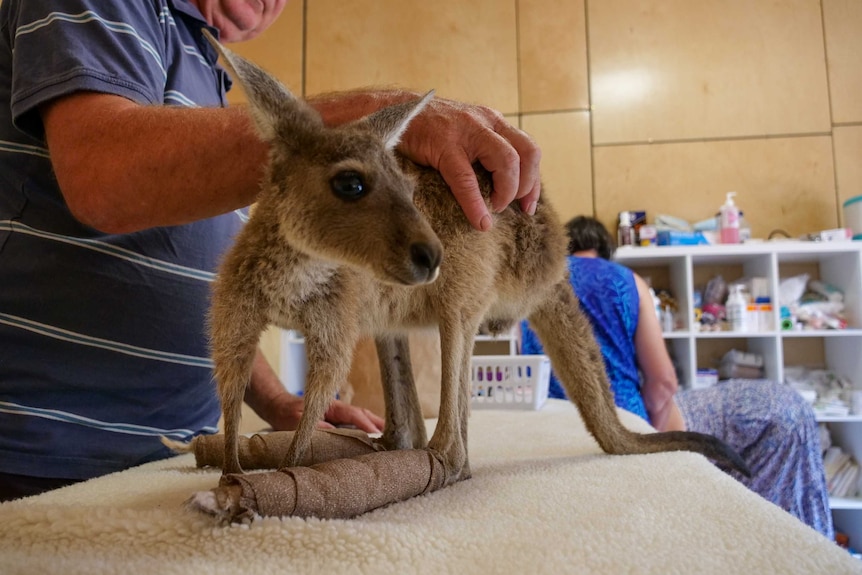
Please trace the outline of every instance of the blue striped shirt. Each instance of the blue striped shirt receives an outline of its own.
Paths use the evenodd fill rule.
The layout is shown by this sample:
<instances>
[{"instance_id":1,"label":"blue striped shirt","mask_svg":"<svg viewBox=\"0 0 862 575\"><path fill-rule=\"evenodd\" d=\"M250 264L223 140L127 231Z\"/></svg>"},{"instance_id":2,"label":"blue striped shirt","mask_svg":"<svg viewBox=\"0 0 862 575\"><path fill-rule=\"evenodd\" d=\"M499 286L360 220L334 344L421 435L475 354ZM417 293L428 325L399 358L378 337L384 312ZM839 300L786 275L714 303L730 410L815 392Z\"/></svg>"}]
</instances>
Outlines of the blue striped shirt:
<instances>
[{"instance_id":1,"label":"blue striped shirt","mask_svg":"<svg viewBox=\"0 0 862 575\"><path fill-rule=\"evenodd\" d=\"M200 31L206 25L199 11L186 0L129 0L106 2L99 0L4 0L0 6L0 167L0 472L45 477L85 479L169 455L158 439L161 434L181 440L216 431L219 414L205 330L210 285L219 259L246 216L238 212L182 226L156 228L124 235L106 235L78 222L68 211L54 178L38 109L42 104L79 90L119 95L143 105L224 106L227 79Z\"/></svg>"}]
</instances>

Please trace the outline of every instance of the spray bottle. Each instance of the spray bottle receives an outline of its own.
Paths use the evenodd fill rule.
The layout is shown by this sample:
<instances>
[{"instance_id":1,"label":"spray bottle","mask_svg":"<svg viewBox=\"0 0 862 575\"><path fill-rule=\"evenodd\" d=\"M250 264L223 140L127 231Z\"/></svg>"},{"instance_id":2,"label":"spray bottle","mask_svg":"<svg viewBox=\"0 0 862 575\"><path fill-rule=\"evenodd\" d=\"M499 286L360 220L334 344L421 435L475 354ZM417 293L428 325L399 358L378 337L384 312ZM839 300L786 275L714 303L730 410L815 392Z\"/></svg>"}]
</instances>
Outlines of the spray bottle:
<instances>
[{"instance_id":1,"label":"spray bottle","mask_svg":"<svg viewBox=\"0 0 862 575\"><path fill-rule=\"evenodd\" d=\"M619 247L626 246L630 246L634 245L634 229L631 222L631 215L629 211L623 211L619 213L618 234L618 239L617 244Z\"/></svg>"},{"instance_id":2,"label":"spray bottle","mask_svg":"<svg viewBox=\"0 0 862 575\"><path fill-rule=\"evenodd\" d=\"M726 194L726 203L720 207L720 220L719 224L720 232L720 243L725 244L738 244L740 240L739 224L740 216L739 208L734 203L733 198L737 193L732 191Z\"/></svg>"}]
</instances>

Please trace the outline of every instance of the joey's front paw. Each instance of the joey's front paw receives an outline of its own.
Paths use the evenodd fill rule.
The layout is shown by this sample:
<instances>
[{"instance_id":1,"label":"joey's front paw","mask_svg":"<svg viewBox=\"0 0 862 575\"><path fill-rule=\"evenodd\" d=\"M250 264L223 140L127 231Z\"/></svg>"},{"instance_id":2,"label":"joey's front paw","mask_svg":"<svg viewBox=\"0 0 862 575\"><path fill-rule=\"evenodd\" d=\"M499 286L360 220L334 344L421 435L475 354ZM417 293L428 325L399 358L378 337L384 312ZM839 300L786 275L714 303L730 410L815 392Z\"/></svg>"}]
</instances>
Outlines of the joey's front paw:
<instances>
[{"instance_id":1,"label":"joey's front paw","mask_svg":"<svg viewBox=\"0 0 862 575\"><path fill-rule=\"evenodd\" d=\"M215 517L221 524L234 523L250 523L256 514L242 504L242 487L238 485L221 486L208 491L201 491L194 494L185 503L186 508Z\"/></svg>"}]
</instances>

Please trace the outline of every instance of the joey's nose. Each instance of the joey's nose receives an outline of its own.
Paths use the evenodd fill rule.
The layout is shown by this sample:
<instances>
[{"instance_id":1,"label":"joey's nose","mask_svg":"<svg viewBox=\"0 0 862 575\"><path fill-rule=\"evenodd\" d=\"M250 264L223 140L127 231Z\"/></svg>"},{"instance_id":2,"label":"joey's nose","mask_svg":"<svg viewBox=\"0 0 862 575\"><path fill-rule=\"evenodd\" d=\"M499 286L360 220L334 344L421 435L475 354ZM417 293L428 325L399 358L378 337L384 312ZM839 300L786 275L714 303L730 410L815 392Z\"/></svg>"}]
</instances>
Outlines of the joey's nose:
<instances>
[{"instance_id":1,"label":"joey's nose","mask_svg":"<svg viewBox=\"0 0 862 575\"><path fill-rule=\"evenodd\" d=\"M436 278L442 258L442 250L440 246L422 242L417 242L410 245L410 254L415 274L420 281L430 282Z\"/></svg>"}]
</instances>

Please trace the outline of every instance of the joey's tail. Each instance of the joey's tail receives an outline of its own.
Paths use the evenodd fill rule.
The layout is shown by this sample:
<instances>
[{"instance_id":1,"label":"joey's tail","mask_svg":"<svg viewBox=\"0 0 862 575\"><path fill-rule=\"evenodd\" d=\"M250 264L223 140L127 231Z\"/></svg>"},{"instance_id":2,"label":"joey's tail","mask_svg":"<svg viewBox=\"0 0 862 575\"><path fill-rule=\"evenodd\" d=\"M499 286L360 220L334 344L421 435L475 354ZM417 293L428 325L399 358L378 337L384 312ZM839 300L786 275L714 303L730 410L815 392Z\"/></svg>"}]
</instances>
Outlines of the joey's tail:
<instances>
[{"instance_id":1,"label":"joey's tail","mask_svg":"<svg viewBox=\"0 0 862 575\"><path fill-rule=\"evenodd\" d=\"M723 442L713 436L692 432L667 432L647 434L635 433L624 427L617 416L614 400L604 369L602 356L588 320L580 310L577 299L566 278L553 288L546 299L529 317L530 325L536 332L568 397L577 405L585 425L604 451L610 454L640 454L682 450L700 453L724 466L734 469L748 476L750 473L746 464L737 453Z\"/></svg>"}]
</instances>

